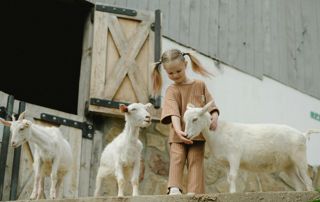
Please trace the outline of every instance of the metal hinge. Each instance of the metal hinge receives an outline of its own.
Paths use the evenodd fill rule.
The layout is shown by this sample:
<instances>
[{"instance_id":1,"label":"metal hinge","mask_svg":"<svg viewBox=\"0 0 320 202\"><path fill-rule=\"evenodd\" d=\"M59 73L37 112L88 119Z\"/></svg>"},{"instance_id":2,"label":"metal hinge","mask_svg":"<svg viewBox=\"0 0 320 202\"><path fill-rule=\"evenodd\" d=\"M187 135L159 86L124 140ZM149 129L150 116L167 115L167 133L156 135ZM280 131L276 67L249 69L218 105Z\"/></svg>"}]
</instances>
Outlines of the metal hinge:
<instances>
[{"instance_id":1,"label":"metal hinge","mask_svg":"<svg viewBox=\"0 0 320 202\"><path fill-rule=\"evenodd\" d=\"M122 104L128 105L131 103L125 102L121 102L109 100L104 99L92 98L90 100L90 104L93 105L105 107L112 108L119 108L119 105Z\"/></svg>"},{"instance_id":2,"label":"metal hinge","mask_svg":"<svg viewBox=\"0 0 320 202\"><path fill-rule=\"evenodd\" d=\"M98 11L112 13L124 15L131 16L135 16L137 15L137 11L130 9L122 8L111 6L101 5L97 4L96 6L96 10Z\"/></svg>"},{"instance_id":3,"label":"metal hinge","mask_svg":"<svg viewBox=\"0 0 320 202\"><path fill-rule=\"evenodd\" d=\"M93 139L94 133L94 128L92 124L88 124L87 122L81 122L68 119L53 115L45 113L41 113L40 119L45 121L61 125L63 125L80 129L82 130L82 137L88 139Z\"/></svg>"}]
</instances>

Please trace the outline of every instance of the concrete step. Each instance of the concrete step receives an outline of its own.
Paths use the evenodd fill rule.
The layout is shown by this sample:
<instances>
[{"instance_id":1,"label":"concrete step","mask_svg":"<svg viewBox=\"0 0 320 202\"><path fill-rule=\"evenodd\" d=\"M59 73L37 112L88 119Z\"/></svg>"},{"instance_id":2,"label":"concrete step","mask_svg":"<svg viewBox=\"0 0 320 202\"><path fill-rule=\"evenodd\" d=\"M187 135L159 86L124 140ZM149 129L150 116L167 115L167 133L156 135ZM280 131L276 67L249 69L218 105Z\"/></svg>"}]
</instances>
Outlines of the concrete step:
<instances>
[{"instance_id":1,"label":"concrete step","mask_svg":"<svg viewBox=\"0 0 320 202\"><path fill-rule=\"evenodd\" d=\"M101 197L93 198L95 197L83 198L71 199L43 200L39 200L39 202L43 201L48 202L320 202L320 192L296 192L292 191L290 192L258 192L236 193L231 194L227 193L208 194L200 195L189 196L185 195L179 196L155 195L149 195L133 197L129 196L121 197Z\"/></svg>"}]
</instances>

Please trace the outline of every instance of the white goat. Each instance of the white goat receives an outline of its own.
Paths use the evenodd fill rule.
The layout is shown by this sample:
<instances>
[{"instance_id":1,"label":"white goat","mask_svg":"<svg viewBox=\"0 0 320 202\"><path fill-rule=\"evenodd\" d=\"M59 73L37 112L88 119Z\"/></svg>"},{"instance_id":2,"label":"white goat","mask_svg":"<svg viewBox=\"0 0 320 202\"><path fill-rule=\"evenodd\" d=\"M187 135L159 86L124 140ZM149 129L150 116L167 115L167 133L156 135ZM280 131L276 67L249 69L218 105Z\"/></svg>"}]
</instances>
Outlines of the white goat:
<instances>
[{"instance_id":1,"label":"white goat","mask_svg":"<svg viewBox=\"0 0 320 202\"><path fill-rule=\"evenodd\" d=\"M0 118L0 122L9 127L12 135L11 142L11 146L15 148L27 141L35 145L33 169L34 167L35 177L33 189L30 199L37 199L44 198L44 177L51 175L50 199L55 199L59 194L59 189L64 177L71 168L72 162L72 155L71 148L68 142L64 139L62 134L58 128L54 127L46 127L35 124L28 120L24 119L25 111L19 117L17 121L13 117L13 121L6 121Z\"/></svg>"},{"instance_id":2,"label":"white goat","mask_svg":"<svg viewBox=\"0 0 320 202\"><path fill-rule=\"evenodd\" d=\"M135 196L139 195L138 189L139 183L139 174L140 168L141 152L143 147L142 142L138 139L140 127L148 127L151 123L151 119L150 115L147 110L149 108L152 106L150 103L144 105L140 103L133 103L128 106L120 105L120 111L125 113L125 119L126 121L124 130L110 143L106 146L101 156L100 165L97 175L96 180L96 187L94 195L97 196L99 195L102 183L104 179L111 175L115 175L118 185L118 196L123 196L124 186L126 181L131 177L131 182L133 190L131 195Z\"/></svg>"},{"instance_id":3,"label":"white goat","mask_svg":"<svg viewBox=\"0 0 320 202\"><path fill-rule=\"evenodd\" d=\"M306 139L309 134L320 132L319 130L311 130L305 133L299 131L286 125L268 124L249 124L231 123L219 121L217 127L214 131L209 130L211 116L208 111L212 101L202 108L196 108L190 104L184 115L184 119L186 124L185 131L188 139L193 139L201 132L207 141L209 145L213 157L223 164L229 166L229 170L228 181L230 185L229 192L236 192L236 187L235 183L239 167L242 169L255 172L270 172L285 171L293 181L296 190L300 191L303 190L305 185L308 191L313 191L312 182L307 173L306 146Z\"/></svg>"}]
</instances>

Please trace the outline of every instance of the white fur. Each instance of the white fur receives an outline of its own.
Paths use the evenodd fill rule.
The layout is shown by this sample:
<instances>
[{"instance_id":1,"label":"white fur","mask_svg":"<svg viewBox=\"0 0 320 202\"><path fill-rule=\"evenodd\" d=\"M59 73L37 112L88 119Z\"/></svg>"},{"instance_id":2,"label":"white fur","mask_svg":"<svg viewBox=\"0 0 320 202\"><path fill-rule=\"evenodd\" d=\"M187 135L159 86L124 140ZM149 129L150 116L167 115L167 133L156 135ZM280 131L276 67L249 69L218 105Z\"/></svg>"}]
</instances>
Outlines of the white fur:
<instances>
[{"instance_id":1,"label":"white fur","mask_svg":"<svg viewBox=\"0 0 320 202\"><path fill-rule=\"evenodd\" d=\"M37 199L44 198L44 177L50 175L51 179L50 198L55 199L59 194L59 189L64 177L71 168L72 164L72 153L70 145L64 138L60 130L55 127L46 127L35 124L28 120L23 119L24 113L22 113L17 121L13 120L12 122L8 121L0 120L4 125L9 126L12 135L11 144L15 148L27 141L34 144L35 148L34 155L34 161L33 165L35 174L34 187L30 199Z\"/></svg>"},{"instance_id":2,"label":"white fur","mask_svg":"<svg viewBox=\"0 0 320 202\"><path fill-rule=\"evenodd\" d=\"M250 124L232 123L223 121L219 121L215 131L209 130L211 115L207 112L212 103L208 103L204 108L195 108L190 105L185 113L184 118L186 124L185 131L188 138L192 139L202 132L209 145L213 157L230 168L228 179L230 184L229 191L234 193L236 190L235 182L239 168L250 171L257 172L270 172L283 171L287 173L294 183L295 189L301 191L305 185L308 191L313 190L312 183L307 173L306 146L306 138L310 133L319 132L319 130L310 130L304 134L297 130L286 125L268 124Z\"/></svg>"},{"instance_id":3,"label":"white fur","mask_svg":"<svg viewBox=\"0 0 320 202\"><path fill-rule=\"evenodd\" d=\"M139 195L138 189L141 153L143 146L140 140L138 139L140 127L148 127L151 123L151 119L150 115L147 111L147 108L151 107L151 104L144 105L139 103L133 103L127 107L128 111L129 112L125 112L125 119L126 121L124 130L110 143L107 145L102 154L98 171L96 179L96 187L94 195L98 196L100 193L101 186L104 179L111 175L115 176L118 184L118 196L123 196L124 187L125 183L131 176L131 183L133 188L132 195L134 196Z\"/></svg>"}]
</instances>

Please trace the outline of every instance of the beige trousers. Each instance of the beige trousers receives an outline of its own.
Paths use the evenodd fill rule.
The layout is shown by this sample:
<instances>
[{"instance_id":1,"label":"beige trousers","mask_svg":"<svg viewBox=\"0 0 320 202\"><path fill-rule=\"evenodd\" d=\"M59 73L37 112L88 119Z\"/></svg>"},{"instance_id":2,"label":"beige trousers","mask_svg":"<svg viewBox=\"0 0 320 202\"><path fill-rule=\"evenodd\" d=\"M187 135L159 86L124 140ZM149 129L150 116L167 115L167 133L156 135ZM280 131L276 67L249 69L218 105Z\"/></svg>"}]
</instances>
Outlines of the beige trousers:
<instances>
[{"instance_id":1,"label":"beige trousers","mask_svg":"<svg viewBox=\"0 0 320 202\"><path fill-rule=\"evenodd\" d=\"M173 187L177 187L181 190L186 192L190 192L198 194L202 194L205 192L204 183L204 157L205 141L194 141L193 144L189 145L182 143L170 143L170 164L169 173L168 188ZM182 185L183 173L184 167L187 162L188 177L187 178L187 190L182 190Z\"/></svg>"}]
</instances>

